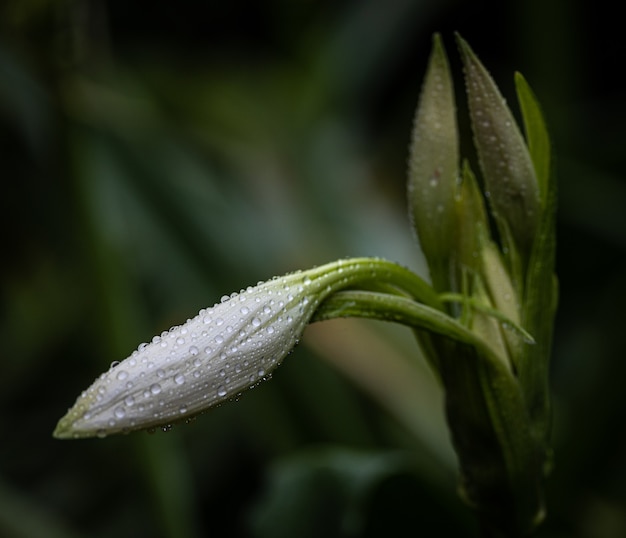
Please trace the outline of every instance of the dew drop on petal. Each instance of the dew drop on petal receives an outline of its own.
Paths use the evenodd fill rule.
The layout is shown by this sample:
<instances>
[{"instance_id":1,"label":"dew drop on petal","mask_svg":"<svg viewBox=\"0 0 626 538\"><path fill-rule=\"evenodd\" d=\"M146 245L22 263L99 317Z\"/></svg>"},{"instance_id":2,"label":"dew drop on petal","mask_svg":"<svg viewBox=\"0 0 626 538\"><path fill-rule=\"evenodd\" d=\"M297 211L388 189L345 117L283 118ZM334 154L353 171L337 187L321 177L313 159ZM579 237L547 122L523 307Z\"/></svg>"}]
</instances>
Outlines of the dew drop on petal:
<instances>
[{"instance_id":1,"label":"dew drop on petal","mask_svg":"<svg viewBox=\"0 0 626 538\"><path fill-rule=\"evenodd\" d=\"M218 397L222 397L226 396L227 392L224 386L220 385L217 390L217 393Z\"/></svg>"},{"instance_id":2,"label":"dew drop on petal","mask_svg":"<svg viewBox=\"0 0 626 538\"><path fill-rule=\"evenodd\" d=\"M160 393L161 391L161 387L159 384L155 383L150 386L150 390L149 388L151 394L156 395Z\"/></svg>"}]
</instances>

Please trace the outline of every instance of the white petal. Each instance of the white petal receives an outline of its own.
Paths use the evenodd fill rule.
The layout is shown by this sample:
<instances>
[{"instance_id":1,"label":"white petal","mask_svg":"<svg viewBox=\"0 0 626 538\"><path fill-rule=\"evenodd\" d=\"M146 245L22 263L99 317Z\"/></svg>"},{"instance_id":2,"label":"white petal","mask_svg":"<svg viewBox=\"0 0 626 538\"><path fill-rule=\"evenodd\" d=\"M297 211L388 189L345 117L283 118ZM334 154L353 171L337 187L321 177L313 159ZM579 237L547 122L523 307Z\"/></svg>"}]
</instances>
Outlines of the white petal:
<instances>
[{"instance_id":1,"label":"white petal","mask_svg":"<svg viewBox=\"0 0 626 538\"><path fill-rule=\"evenodd\" d=\"M275 280L247 290L198 314L182 326L173 328L143 345L129 357L100 376L89 389L82 394L59 427L69 426L73 437L100 435L178 421L235 396L261 380L271 372L294 346L311 314L316 303L300 295L295 295L289 283L281 284Z\"/></svg>"}]
</instances>

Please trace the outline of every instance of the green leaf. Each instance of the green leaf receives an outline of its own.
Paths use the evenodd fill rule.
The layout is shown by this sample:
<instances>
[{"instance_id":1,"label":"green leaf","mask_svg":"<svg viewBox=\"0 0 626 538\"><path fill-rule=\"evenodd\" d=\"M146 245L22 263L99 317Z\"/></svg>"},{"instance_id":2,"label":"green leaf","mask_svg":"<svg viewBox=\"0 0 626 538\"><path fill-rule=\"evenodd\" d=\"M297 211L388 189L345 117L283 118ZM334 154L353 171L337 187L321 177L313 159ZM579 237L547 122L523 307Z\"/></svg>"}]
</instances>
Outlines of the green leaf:
<instances>
[{"instance_id":1,"label":"green leaf","mask_svg":"<svg viewBox=\"0 0 626 538\"><path fill-rule=\"evenodd\" d=\"M537 98L525 79L520 73L515 72L515 82L518 99L520 105L529 151L535 170L539 187L542 203L546 204L551 171L551 143L545 120Z\"/></svg>"},{"instance_id":2,"label":"green leaf","mask_svg":"<svg viewBox=\"0 0 626 538\"><path fill-rule=\"evenodd\" d=\"M549 363L551 355L553 326L558 300L558 282L554 272L556 240L555 234L556 182L551 181L539 231L535 242L528 269L525 295L522 310L522 325L534 335L536 346L526 346L518 368L518 376L526 398L530 418L538 441L546 445L551 423L549 381Z\"/></svg>"}]
</instances>

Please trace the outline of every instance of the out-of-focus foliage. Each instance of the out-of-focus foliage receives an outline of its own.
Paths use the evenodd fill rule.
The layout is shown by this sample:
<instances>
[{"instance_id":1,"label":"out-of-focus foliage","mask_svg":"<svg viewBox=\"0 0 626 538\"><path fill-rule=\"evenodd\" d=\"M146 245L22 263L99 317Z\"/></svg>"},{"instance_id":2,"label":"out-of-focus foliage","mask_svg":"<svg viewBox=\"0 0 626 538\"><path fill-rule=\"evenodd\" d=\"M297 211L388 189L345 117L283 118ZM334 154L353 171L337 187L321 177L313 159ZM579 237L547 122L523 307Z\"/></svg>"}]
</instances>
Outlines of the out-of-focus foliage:
<instances>
[{"instance_id":1,"label":"out-of-focus foliage","mask_svg":"<svg viewBox=\"0 0 626 538\"><path fill-rule=\"evenodd\" d=\"M405 196L405 165L412 118L433 32L458 30L467 38L511 100L514 68L523 71L544 106L555 142L560 184L558 273L562 284L553 363L555 469L548 485L548 517L540 536L610 537L626 535L625 372L621 331L626 240L623 120L626 102L615 61L625 53L616 14L584 2L409 1L267 2L245 6L223 2L152 3L8 0L0 5L0 211L3 233L0 335L0 536L136 536L378 536L406 530L472 536L477 531L454 493L456 466L442 416L441 396L407 329L371 322L326 322L315 325L271 380L229 404L170 432L72 443L55 442L50 433L75 393L112 361L126 357L140 342L194 314L227 292L278 274L346 256L385 256L427 274L409 230ZM469 143L469 127L461 125L461 146Z\"/></svg>"}]
</instances>

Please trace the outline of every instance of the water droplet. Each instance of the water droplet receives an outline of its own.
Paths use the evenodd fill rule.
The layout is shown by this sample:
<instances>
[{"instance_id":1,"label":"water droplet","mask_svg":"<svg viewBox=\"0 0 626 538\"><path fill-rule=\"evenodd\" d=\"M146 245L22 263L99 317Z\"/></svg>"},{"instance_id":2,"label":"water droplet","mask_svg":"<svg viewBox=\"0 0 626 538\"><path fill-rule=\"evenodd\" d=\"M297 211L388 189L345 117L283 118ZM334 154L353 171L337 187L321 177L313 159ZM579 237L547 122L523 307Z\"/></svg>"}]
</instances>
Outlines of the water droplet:
<instances>
[{"instance_id":1,"label":"water droplet","mask_svg":"<svg viewBox=\"0 0 626 538\"><path fill-rule=\"evenodd\" d=\"M230 296L229 295L225 295L221 297L220 302L223 303L224 303L230 300Z\"/></svg>"},{"instance_id":2,"label":"water droplet","mask_svg":"<svg viewBox=\"0 0 626 538\"><path fill-rule=\"evenodd\" d=\"M179 345L183 345L185 343L185 339L181 336L176 339L176 343Z\"/></svg>"},{"instance_id":3,"label":"water droplet","mask_svg":"<svg viewBox=\"0 0 626 538\"><path fill-rule=\"evenodd\" d=\"M113 369L114 368L120 364L120 361L113 361L110 365L110 369Z\"/></svg>"},{"instance_id":4,"label":"water droplet","mask_svg":"<svg viewBox=\"0 0 626 538\"><path fill-rule=\"evenodd\" d=\"M156 395L160 393L161 391L161 387L160 385L155 383L150 386L150 390L149 388L151 394Z\"/></svg>"},{"instance_id":5,"label":"water droplet","mask_svg":"<svg viewBox=\"0 0 626 538\"><path fill-rule=\"evenodd\" d=\"M187 412L187 407L185 405L181 405L179 409L179 413L182 414L188 413Z\"/></svg>"},{"instance_id":6,"label":"water droplet","mask_svg":"<svg viewBox=\"0 0 626 538\"><path fill-rule=\"evenodd\" d=\"M185 378L183 374L179 374L175 376L174 380L176 384L180 385L184 384L185 380Z\"/></svg>"},{"instance_id":7,"label":"water droplet","mask_svg":"<svg viewBox=\"0 0 626 538\"><path fill-rule=\"evenodd\" d=\"M195 346L190 346L189 350L189 354L193 356L197 355L199 352L198 348Z\"/></svg>"},{"instance_id":8,"label":"water droplet","mask_svg":"<svg viewBox=\"0 0 626 538\"><path fill-rule=\"evenodd\" d=\"M306 276L303 281L304 285L308 285L307 286L311 284L311 278L308 276Z\"/></svg>"},{"instance_id":9,"label":"water droplet","mask_svg":"<svg viewBox=\"0 0 626 538\"><path fill-rule=\"evenodd\" d=\"M132 395L128 395L124 400L125 404L130 407L134 405L135 401L134 397Z\"/></svg>"},{"instance_id":10,"label":"water droplet","mask_svg":"<svg viewBox=\"0 0 626 538\"><path fill-rule=\"evenodd\" d=\"M156 375L160 378L166 377L165 376L165 371L162 369L157 369L156 371Z\"/></svg>"},{"instance_id":11,"label":"water droplet","mask_svg":"<svg viewBox=\"0 0 626 538\"><path fill-rule=\"evenodd\" d=\"M221 326L224 322L225 321L221 318L217 318L215 321L215 323L217 326Z\"/></svg>"},{"instance_id":12,"label":"water droplet","mask_svg":"<svg viewBox=\"0 0 626 538\"><path fill-rule=\"evenodd\" d=\"M122 381L128 378L128 372L124 370L120 370L117 374L116 378L118 379L116 380Z\"/></svg>"},{"instance_id":13,"label":"water droplet","mask_svg":"<svg viewBox=\"0 0 626 538\"><path fill-rule=\"evenodd\" d=\"M226 396L227 392L224 386L220 385L217 390L217 393L218 397L222 397Z\"/></svg>"},{"instance_id":14,"label":"water droplet","mask_svg":"<svg viewBox=\"0 0 626 538\"><path fill-rule=\"evenodd\" d=\"M220 344L222 344L224 341L224 337L220 334L214 338L215 343Z\"/></svg>"},{"instance_id":15,"label":"water droplet","mask_svg":"<svg viewBox=\"0 0 626 538\"><path fill-rule=\"evenodd\" d=\"M240 313L243 315L247 315L249 312L249 308L244 306L240 309Z\"/></svg>"},{"instance_id":16,"label":"water droplet","mask_svg":"<svg viewBox=\"0 0 626 538\"><path fill-rule=\"evenodd\" d=\"M258 373L258 376L261 377L265 375L265 370L262 368L260 368L257 373Z\"/></svg>"},{"instance_id":17,"label":"water droplet","mask_svg":"<svg viewBox=\"0 0 626 538\"><path fill-rule=\"evenodd\" d=\"M275 331L274 327L272 326L268 326L266 330L268 334L273 334Z\"/></svg>"},{"instance_id":18,"label":"water droplet","mask_svg":"<svg viewBox=\"0 0 626 538\"><path fill-rule=\"evenodd\" d=\"M122 406L118 406L120 407L115 408L114 413L115 417L119 419L121 419L125 417L126 413L126 411L124 407Z\"/></svg>"}]
</instances>

